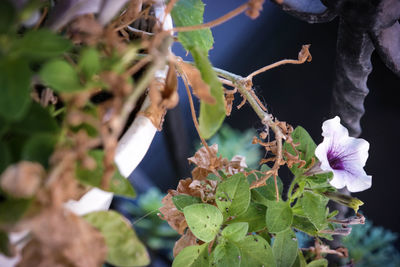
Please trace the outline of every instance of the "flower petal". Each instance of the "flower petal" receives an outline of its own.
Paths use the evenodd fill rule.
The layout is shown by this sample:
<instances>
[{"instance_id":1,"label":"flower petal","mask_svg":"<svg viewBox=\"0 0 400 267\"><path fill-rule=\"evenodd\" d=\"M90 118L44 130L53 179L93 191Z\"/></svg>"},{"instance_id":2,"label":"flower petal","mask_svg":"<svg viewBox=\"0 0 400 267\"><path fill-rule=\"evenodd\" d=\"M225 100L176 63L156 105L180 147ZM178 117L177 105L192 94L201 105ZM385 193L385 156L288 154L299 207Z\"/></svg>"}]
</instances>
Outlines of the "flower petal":
<instances>
[{"instance_id":1,"label":"flower petal","mask_svg":"<svg viewBox=\"0 0 400 267\"><path fill-rule=\"evenodd\" d=\"M330 182L330 184L334 187L338 189L344 188L346 185L346 177L347 173L345 171L337 170L332 170L333 174L333 178L332 179Z\"/></svg>"},{"instance_id":2,"label":"flower petal","mask_svg":"<svg viewBox=\"0 0 400 267\"><path fill-rule=\"evenodd\" d=\"M343 145L346 149L344 157L345 157L345 164L359 165L359 169L360 168L364 167L369 155L368 153L369 147L369 142L363 139L359 138L357 138L349 137L348 139Z\"/></svg>"},{"instance_id":3,"label":"flower petal","mask_svg":"<svg viewBox=\"0 0 400 267\"><path fill-rule=\"evenodd\" d=\"M349 135L347 128L340 124L340 118L337 116L332 119L326 120L323 124L322 129L323 131L322 136L327 137L333 138L335 140L339 140L343 138L347 138Z\"/></svg>"},{"instance_id":4,"label":"flower petal","mask_svg":"<svg viewBox=\"0 0 400 267\"><path fill-rule=\"evenodd\" d=\"M332 171L332 169L330 165L327 157L329 150L331 141L330 138L324 138L324 141L320 144L317 147L315 151L315 155L318 159L320 162L320 168L325 171Z\"/></svg>"}]
</instances>

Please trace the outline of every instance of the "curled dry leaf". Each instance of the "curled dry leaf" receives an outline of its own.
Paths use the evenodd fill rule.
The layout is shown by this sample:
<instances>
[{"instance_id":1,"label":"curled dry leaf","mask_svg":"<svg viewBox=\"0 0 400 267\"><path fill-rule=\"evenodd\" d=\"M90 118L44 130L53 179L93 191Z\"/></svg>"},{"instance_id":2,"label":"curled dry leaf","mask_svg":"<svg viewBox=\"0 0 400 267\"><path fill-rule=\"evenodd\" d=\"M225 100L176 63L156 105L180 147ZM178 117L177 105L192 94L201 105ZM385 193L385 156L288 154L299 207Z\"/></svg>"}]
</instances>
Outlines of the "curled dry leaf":
<instances>
[{"instance_id":1,"label":"curled dry leaf","mask_svg":"<svg viewBox=\"0 0 400 267\"><path fill-rule=\"evenodd\" d=\"M195 67L190 64L186 63L182 61L177 61L177 64L179 72L188 80L190 86L192 87L194 95L195 95L200 99L206 103L210 104L214 104L217 102L216 101L212 95L211 96L210 87L202 79L200 71Z\"/></svg>"},{"instance_id":2,"label":"curled dry leaf","mask_svg":"<svg viewBox=\"0 0 400 267\"><path fill-rule=\"evenodd\" d=\"M301 50L298 55L298 60L303 63L306 61L311 63L312 57L309 50L310 44L306 44L308 45L303 45Z\"/></svg>"},{"instance_id":3,"label":"curled dry leaf","mask_svg":"<svg viewBox=\"0 0 400 267\"><path fill-rule=\"evenodd\" d=\"M184 216L182 212L178 211L174 204L172 200L173 195L172 195L170 191L162 200L163 205L159 210L162 215L160 218L167 221L170 226L180 234L182 235L184 232L185 228L187 228L187 224Z\"/></svg>"},{"instance_id":4,"label":"curled dry leaf","mask_svg":"<svg viewBox=\"0 0 400 267\"><path fill-rule=\"evenodd\" d=\"M81 218L68 211L61 209L46 209L36 218L32 220L30 224L32 240L26 245L22 251L22 260L18 265L19 267L38 266L59 266L94 267L102 265L106 259L107 249L102 235L94 228Z\"/></svg>"},{"instance_id":5,"label":"curled dry leaf","mask_svg":"<svg viewBox=\"0 0 400 267\"><path fill-rule=\"evenodd\" d=\"M3 191L15 197L20 198L27 198L31 197L36 194L42 182L45 175L45 171L39 163L35 163L27 161L22 161L22 162L9 166L3 173L0 178L0 186Z\"/></svg>"},{"instance_id":6,"label":"curled dry leaf","mask_svg":"<svg viewBox=\"0 0 400 267\"><path fill-rule=\"evenodd\" d=\"M186 233L180 237L180 238L175 244L173 250L173 256L176 257L183 248L197 244L196 239L196 238L190 230L191 229L187 229Z\"/></svg>"},{"instance_id":7,"label":"curled dry leaf","mask_svg":"<svg viewBox=\"0 0 400 267\"><path fill-rule=\"evenodd\" d=\"M249 9L246 11L246 15L253 19L255 19L259 16L261 9L262 11L262 6L264 2L264 0L249 0L248 5L249 5Z\"/></svg>"},{"instance_id":8,"label":"curled dry leaf","mask_svg":"<svg viewBox=\"0 0 400 267\"><path fill-rule=\"evenodd\" d=\"M244 172L246 167L248 167L246 163L245 158L244 156L236 155L231 159L231 160L228 165L227 169L229 174L232 175L233 175L240 172Z\"/></svg>"},{"instance_id":9,"label":"curled dry leaf","mask_svg":"<svg viewBox=\"0 0 400 267\"><path fill-rule=\"evenodd\" d=\"M207 175L212 172L216 170L221 169L228 165L228 160L217 156L218 148L218 144L214 144L209 147L209 151L204 147L200 148L193 157L188 158L189 163L192 163L198 166L192 170L192 175L193 179L202 180L206 179Z\"/></svg>"}]
</instances>

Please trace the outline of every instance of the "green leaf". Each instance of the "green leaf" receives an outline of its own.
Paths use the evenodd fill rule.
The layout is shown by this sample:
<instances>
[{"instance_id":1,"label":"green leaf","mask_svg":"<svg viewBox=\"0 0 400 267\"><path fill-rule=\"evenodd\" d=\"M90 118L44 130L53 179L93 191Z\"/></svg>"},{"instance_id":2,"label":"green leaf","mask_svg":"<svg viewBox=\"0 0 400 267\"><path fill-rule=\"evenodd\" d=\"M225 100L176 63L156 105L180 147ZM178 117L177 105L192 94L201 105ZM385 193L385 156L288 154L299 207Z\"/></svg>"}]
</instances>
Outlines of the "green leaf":
<instances>
[{"instance_id":1,"label":"green leaf","mask_svg":"<svg viewBox=\"0 0 400 267\"><path fill-rule=\"evenodd\" d=\"M30 92L30 83L32 74L28 66L28 64L24 59L16 58L4 58L0 60L0 116L2 116L8 120L16 120L21 118L27 110L31 101Z\"/></svg>"},{"instance_id":2,"label":"green leaf","mask_svg":"<svg viewBox=\"0 0 400 267\"><path fill-rule=\"evenodd\" d=\"M294 263L292 266L293 267L306 267L307 264L305 259L301 250L298 250L298 254Z\"/></svg>"},{"instance_id":3,"label":"green leaf","mask_svg":"<svg viewBox=\"0 0 400 267\"><path fill-rule=\"evenodd\" d=\"M171 13L174 23L177 27L186 26L198 25L203 23L204 3L200 0L179 0L174 6ZM187 32L178 32L178 38L181 43L185 49L190 51L193 47L197 47L203 50L207 51L211 49L213 45L214 40L210 29L202 29L204 30L199 30Z\"/></svg>"},{"instance_id":4,"label":"green leaf","mask_svg":"<svg viewBox=\"0 0 400 267\"><path fill-rule=\"evenodd\" d=\"M114 211L99 211L88 214L82 217L101 232L105 240L107 247L107 262L108 262L116 266L142 266L150 264L150 259L145 247L136 235L131 225L128 220L118 213Z\"/></svg>"},{"instance_id":5,"label":"green leaf","mask_svg":"<svg viewBox=\"0 0 400 267\"><path fill-rule=\"evenodd\" d=\"M37 133L46 133L57 134L59 131L59 127L56 121L50 114L50 113L39 104L35 102L32 102L26 115L19 121L15 122L11 125L10 129L12 129L13 133L17 133L27 135L31 135Z\"/></svg>"},{"instance_id":6,"label":"green leaf","mask_svg":"<svg viewBox=\"0 0 400 267\"><path fill-rule=\"evenodd\" d=\"M213 240L220 229L221 225L223 221L223 216L221 212L215 206L207 204L193 204L184 208L183 212L188 225L193 234L199 239L205 242L209 242Z\"/></svg>"},{"instance_id":7,"label":"green leaf","mask_svg":"<svg viewBox=\"0 0 400 267\"><path fill-rule=\"evenodd\" d=\"M328 261L325 259L318 259L313 261L308 264L307 263L307 267L327 267L328 265Z\"/></svg>"},{"instance_id":8,"label":"green leaf","mask_svg":"<svg viewBox=\"0 0 400 267\"><path fill-rule=\"evenodd\" d=\"M0 199L0 225L3 224L12 224L16 222L21 218L22 218L25 213L28 209L29 208L32 201L31 199L27 199L17 198L8 197L4 199Z\"/></svg>"},{"instance_id":9,"label":"green leaf","mask_svg":"<svg viewBox=\"0 0 400 267\"><path fill-rule=\"evenodd\" d=\"M56 59L46 63L42 68L39 73L40 77L44 83L56 91L61 92L75 92L84 89L81 85L79 77L77 72L74 67L70 65L66 60L60 60Z\"/></svg>"},{"instance_id":10,"label":"green leaf","mask_svg":"<svg viewBox=\"0 0 400 267\"><path fill-rule=\"evenodd\" d=\"M185 207L193 204L202 203L201 199L200 198L182 194L183 195L177 195L172 197L172 200L175 206L179 211L183 211L183 210Z\"/></svg>"},{"instance_id":11,"label":"green leaf","mask_svg":"<svg viewBox=\"0 0 400 267\"><path fill-rule=\"evenodd\" d=\"M211 266L223 267L232 266L240 266L241 264L241 254L239 248L232 243L228 242L229 243L222 243L217 245L213 251L211 255Z\"/></svg>"},{"instance_id":12,"label":"green leaf","mask_svg":"<svg viewBox=\"0 0 400 267\"><path fill-rule=\"evenodd\" d=\"M228 224L240 222L247 222L249 226L248 232L257 232L265 228L266 228L266 222L265 218L266 214L266 208L265 206L254 203L251 202L246 212L242 214L227 222Z\"/></svg>"},{"instance_id":13,"label":"green leaf","mask_svg":"<svg viewBox=\"0 0 400 267\"><path fill-rule=\"evenodd\" d=\"M297 239L294 233L290 228L285 231L281 232L276 235L272 248L273 253L275 258L277 267L285 267L292 266L295 261L298 254L298 244Z\"/></svg>"},{"instance_id":14,"label":"green leaf","mask_svg":"<svg viewBox=\"0 0 400 267\"><path fill-rule=\"evenodd\" d=\"M218 207L224 215L224 217L235 216L239 215L243 213L247 210L250 203L250 190L246 178L243 173L238 173L228 178L224 181L218 185L216 192L216 203Z\"/></svg>"},{"instance_id":15,"label":"green leaf","mask_svg":"<svg viewBox=\"0 0 400 267\"><path fill-rule=\"evenodd\" d=\"M53 58L58 56L62 54L72 48L72 43L68 40L61 36L47 29L40 29L38 30L30 31L25 34L17 43L15 49L17 53L21 53L23 57L27 57L34 60L41 60Z\"/></svg>"},{"instance_id":16,"label":"green leaf","mask_svg":"<svg viewBox=\"0 0 400 267\"><path fill-rule=\"evenodd\" d=\"M237 242L244 238L248 232L249 225L245 222L239 222L235 223L232 223L225 227L221 233L221 235L231 241L236 242Z\"/></svg>"},{"instance_id":17,"label":"green leaf","mask_svg":"<svg viewBox=\"0 0 400 267\"><path fill-rule=\"evenodd\" d=\"M0 174L4 171L11 162L12 157L9 149L6 143L3 143L1 140L0 143Z\"/></svg>"},{"instance_id":18,"label":"green leaf","mask_svg":"<svg viewBox=\"0 0 400 267\"><path fill-rule=\"evenodd\" d=\"M291 208L288 202L285 202L281 200L282 201L276 202L278 201L270 201L267 209L266 216L266 223L268 230L272 233L276 233L281 232L287 229L291 226L293 219L293 213Z\"/></svg>"},{"instance_id":19,"label":"green leaf","mask_svg":"<svg viewBox=\"0 0 400 267\"><path fill-rule=\"evenodd\" d=\"M296 228L296 229L306 233L311 236L316 236L318 231L316 228L307 217L300 216L294 215L293 218L292 227Z\"/></svg>"},{"instance_id":20,"label":"green leaf","mask_svg":"<svg viewBox=\"0 0 400 267\"><path fill-rule=\"evenodd\" d=\"M176 257L173 262L172 267L208 267L209 265L209 260L207 248L208 248L208 243L198 246L193 246L185 247Z\"/></svg>"},{"instance_id":21,"label":"green leaf","mask_svg":"<svg viewBox=\"0 0 400 267\"><path fill-rule=\"evenodd\" d=\"M14 7L9 0L3 0L1 1L0 2L0 35L9 32L12 27L16 17L16 11Z\"/></svg>"},{"instance_id":22,"label":"green leaf","mask_svg":"<svg viewBox=\"0 0 400 267\"><path fill-rule=\"evenodd\" d=\"M201 135L206 139L211 138L218 130L222 124L226 116L225 109L224 94L222 85L213 69L211 64L208 59L208 53L196 47L190 50L195 62L197 67L201 73L202 78L210 87L210 92L213 97L216 101L216 103L211 105L201 101L200 105L199 126Z\"/></svg>"},{"instance_id":23,"label":"green leaf","mask_svg":"<svg viewBox=\"0 0 400 267\"><path fill-rule=\"evenodd\" d=\"M104 171L103 162L102 162L104 155L104 151L100 150L93 150L89 151L89 155L96 161L97 166L94 170L90 170L83 168L79 161L76 170L76 176L79 181L85 184L96 187L101 188L102 175ZM117 168L116 168L115 172L111 179L110 188L107 190L116 194L128 197L135 197L136 194L132 186L129 181L120 174Z\"/></svg>"},{"instance_id":24,"label":"green leaf","mask_svg":"<svg viewBox=\"0 0 400 267\"><path fill-rule=\"evenodd\" d=\"M96 49L92 48L87 48L82 51L79 61L78 65L82 72L83 72L87 79L89 79L95 74L99 72L101 68L100 56L98 51Z\"/></svg>"},{"instance_id":25,"label":"green leaf","mask_svg":"<svg viewBox=\"0 0 400 267\"><path fill-rule=\"evenodd\" d=\"M301 159L306 161L306 166L300 169L298 168L299 164L296 164L291 168L290 169L295 176L297 176L303 173L305 168L311 163L311 160L314 155L316 147L316 144L308 133L303 127L299 126L292 132L291 137L292 135L293 143L299 143L300 145L296 147L297 151L300 152L300 157ZM293 155L295 155L295 153L293 149L290 144L286 143L285 142L283 149L287 151Z\"/></svg>"},{"instance_id":26,"label":"green leaf","mask_svg":"<svg viewBox=\"0 0 400 267\"><path fill-rule=\"evenodd\" d=\"M326 213L326 206L329 200L329 199L323 196L309 191L305 191L301 200L302 207L306 216L313 224L318 230L321 230L325 228L327 224Z\"/></svg>"},{"instance_id":27,"label":"green leaf","mask_svg":"<svg viewBox=\"0 0 400 267\"><path fill-rule=\"evenodd\" d=\"M2 254L8 257L12 257L13 255L13 248L9 241L9 239L7 233L0 230L0 255Z\"/></svg>"},{"instance_id":28,"label":"green leaf","mask_svg":"<svg viewBox=\"0 0 400 267\"><path fill-rule=\"evenodd\" d=\"M56 144L57 140L55 136L50 134L42 133L33 135L30 139L29 137L28 141L24 145L22 153L22 159L29 161L37 162L41 164L47 169L49 165L49 158L53 152L55 144Z\"/></svg>"},{"instance_id":29,"label":"green leaf","mask_svg":"<svg viewBox=\"0 0 400 267\"><path fill-rule=\"evenodd\" d=\"M273 255L272 250L268 242L259 235L250 235L252 236L247 236L239 242L235 242L235 245L239 248L241 256L241 266L262 266L275 267L275 260Z\"/></svg>"},{"instance_id":30,"label":"green leaf","mask_svg":"<svg viewBox=\"0 0 400 267\"><path fill-rule=\"evenodd\" d=\"M275 182L273 177L271 177L266 181L266 185L261 187L257 188L251 190L252 196L252 201L266 206L268 205L268 201L276 201L276 197ZM277 178L278 192L281 199L283 188L283 184L279 176L275 177ZM251 183L256 179L255 175L249 175L248 178L249 183ZM263 165L261 169L262 173L270 169L267 165ZM258 179L262 178L262 174L258 174Z\"/></svg>"}]
</instances>

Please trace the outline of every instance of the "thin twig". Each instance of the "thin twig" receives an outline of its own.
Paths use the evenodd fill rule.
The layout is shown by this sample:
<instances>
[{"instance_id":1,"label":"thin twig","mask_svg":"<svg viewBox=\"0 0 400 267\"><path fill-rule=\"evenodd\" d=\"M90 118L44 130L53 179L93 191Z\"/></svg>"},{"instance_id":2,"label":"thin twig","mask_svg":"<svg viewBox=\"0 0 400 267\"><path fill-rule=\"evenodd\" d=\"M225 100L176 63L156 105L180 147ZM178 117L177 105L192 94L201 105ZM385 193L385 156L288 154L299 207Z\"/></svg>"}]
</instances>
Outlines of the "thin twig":
<instances>
[{"instance_id":1,"label":"thin twig","mask_svg":"<svg viewBox=\"0 0 400 267\"><path fill-rule=\"evenodd\" d=\"M45 18L46 17L48 12L48 8L46 7L44 7L43 12L40 18L36 24L33 29L36 30L38 29L43 22Z\"/></svg>"},{"instance_id":2,"label":"thin twig","mask_svg":"<svg viewBox=\"0 0 400 267\"><path fill-rule=\"evenodd\" d=\"M131 76L141 69L143 67L153 59L154 58L150 55L147 56L141 59L135 64L127 70L124 74L125 77Z\"/></svg>"},{"instance_id":3,"label":"thin twig","mask_svg":"<svg viewBox=\"0 0 400 267\"><path fill-rule=\"evenodd\" d=\"M190 105L191 113L193 122L195 126L196 130L203 145L211 157L212 153L207 143L203 137L201 136L200 129L195 111L193 100L188 84L186 74L182 75L182 79L184 83L188 97Z\"/></svg>"},{"instance_id":4,"label":"thin twig","mask_svg":"<svg viewBox=\"0 0 400 267\"><path fill-rule=\"evenodd\" d=\"M248 3L246 3L242 5L226 14L221 17L214 20L213 21L202 24L190 26L178 27L171 29L171 31L176 32L185 32L198 30L215 27L225 22L242 13L247 10L249 6Z\"/></svg>"}]
</instances>

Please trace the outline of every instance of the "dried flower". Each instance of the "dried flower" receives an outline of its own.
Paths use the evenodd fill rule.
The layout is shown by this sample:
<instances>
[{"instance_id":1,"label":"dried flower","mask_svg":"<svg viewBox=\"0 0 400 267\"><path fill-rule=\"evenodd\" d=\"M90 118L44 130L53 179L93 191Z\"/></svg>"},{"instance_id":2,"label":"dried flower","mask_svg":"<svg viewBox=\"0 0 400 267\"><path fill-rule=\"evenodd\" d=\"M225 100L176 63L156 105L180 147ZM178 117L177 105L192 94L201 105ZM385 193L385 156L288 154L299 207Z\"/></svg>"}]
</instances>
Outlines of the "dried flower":
<instances>
[{"instance_id":1,"label":"dried flower","mask_svg":"<svg viewBox=\"0 0 400 267\"><path fill-rule=\"evenodd\" d=\"M368 157L369 144L365 139L350 137L347 129L340 124L340 119L337 115L335 118L325 121L322 126L324 139L322 143L318 145L315 151L315 155L319 159L320 163L319 167L324 171L333 172L333 178L329 183L336 188L340 189L346 186L350 192L357 192L365 190L371 187L372 177L366 174L363 168Z\"/></svg>"}]
</instances>

